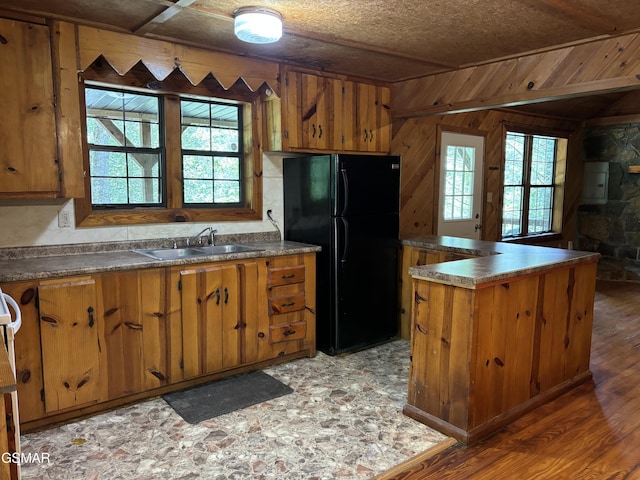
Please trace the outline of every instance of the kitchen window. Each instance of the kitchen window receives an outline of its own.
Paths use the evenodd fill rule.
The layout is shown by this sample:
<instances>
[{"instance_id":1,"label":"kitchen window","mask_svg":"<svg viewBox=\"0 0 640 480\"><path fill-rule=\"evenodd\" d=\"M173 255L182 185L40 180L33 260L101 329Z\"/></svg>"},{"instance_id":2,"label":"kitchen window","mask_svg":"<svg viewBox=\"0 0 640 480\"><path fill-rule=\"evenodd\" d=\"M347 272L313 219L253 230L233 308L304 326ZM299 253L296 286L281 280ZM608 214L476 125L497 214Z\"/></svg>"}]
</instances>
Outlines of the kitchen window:
<instances>
[{"instance_id":1,"label":"kitchen window","mask_svg":"<svg viewBox=\"0 0 640 480\"><path fill-rule=\"evenodd\" d=\"M162 83L151 81L142 66L121 78L97 64L84 72L85 124L85 198L75 200L76 225L80 227L153 223L219 221L248 221L261 219L261 176L255 173L261 171L260 130L256 115L260 108L261 94L238 87L225 91L214 80L206 79L199 85L191 85L178 71Z\"/></svg>"},{"instance_id":2,"label":"kitchen window","mask_svg":"<svg viewBox=\"0 0 640 480\"><path fill-rule=\"evenodd\" d=\"M181 131L183 186L184 205L195 206L226 205L239 205L242 200L242 150L241 111L237 106L207 101L181 100Z\"/></svg>"},{"instance_id":3,"label":"kitchen window","mask_svg":"<svg viewBox=\"0 0 640 480\"><path fill-rule=\"evenodd\" d=\"M159 96L98 88L85 88L87 141L89 153L89 165L91 200L93 207L97 209L111 208L156 207L165 205L164 168L164 140L161 134L161 105Z\"/></svg>"},{"instance_id":4,"label":"kitchen window","mask_svg":"<svg viewBox=\"0 0 640 480\"><path fill-rule=\"evenodd\" d=\"M567 139L550 135L542 135L526 132L506 130L503 192L502 201L502 222L501 239L513 239L557 233L561 233L562 201L562 187L564 183L564 168L566 161Z\"/></svg>"}]
</instances>

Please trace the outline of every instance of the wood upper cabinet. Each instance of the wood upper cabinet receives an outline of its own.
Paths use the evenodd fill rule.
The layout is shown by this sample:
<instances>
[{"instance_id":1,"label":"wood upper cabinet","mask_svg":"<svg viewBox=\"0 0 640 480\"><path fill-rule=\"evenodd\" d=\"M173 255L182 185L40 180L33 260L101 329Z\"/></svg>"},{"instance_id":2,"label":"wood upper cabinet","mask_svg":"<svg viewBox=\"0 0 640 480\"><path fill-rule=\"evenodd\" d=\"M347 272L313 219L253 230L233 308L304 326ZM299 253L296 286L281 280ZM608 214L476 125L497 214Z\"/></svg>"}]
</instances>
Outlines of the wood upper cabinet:
<instances>
[{"instance_id":1,"label":"wood upper cabinet","mask_svg":"<svg viewBox=\"0 0 640 480\"><path fill-rule=\"evenodd\" d=\"M96 281L89 277L68 279L41 282L38 289L39 299L40 327L44 384L45 409L47 413L100 401L101 397L99 385L100 361L100 349L98 333L102 319L97 308Z\"/></svg>"},{"instance_id":2,"label":"wood upper cabinet","mask_svg":"<svg viewBox=\"0 0 640 480\"><path fill-rule=\"evenodd\" d=\"M284 128L284 133L289 149L342 150L342 81L338 79L291 71L286 73L285 86L286 124Z\"/></svg>"},{"instance_id":3,"label":"wood upper cabinet","mask_svg":"<svg viewBox=\"0 0 640 480\"><path fill-rule=\"evenodd\" d=\"M391 88L374 85L345 81L345 107L344 126L345 150L352 150L366 152L381 152L386 153L390 151L391 137Z\"/></svg>"},{"instance_id":4,"label":"wood upper cabinet","mask_svg":"<svg viewBox=\"0 0 640 480\"><path fill-rule=\"evenodd\" d=\"M107 397L112 399L164 386L182 379L179 365L181 352L180 337L180 320L178 312L169 312L166 306L166 289L165 268L147 270L129 271L104 274L97 277L100 301L99 306L103 319L104 345L103 352L108 368Z\"/></svg>"},{"instance_id":5,"label":"wood upper cabinet","mask_svg":"<svg viewBox=\"0 0 640 480\"><path fill-rule=\"evenodd\" d=\"M256 310L257 263L253 261L238 263L228 263L212 264L179 271L181 295L183 352L184 378L190 378L219 371L255 361L257 355Z\"/></svg>"},{"instance_id":6,"label":"wood upper cabinet","mask_svg":"<svg viewBox=\"0 0 640 480\"><path fill-rule=\"evenodd\" d=\"M3 73L0 77L0 102L2 109L0 122L0 196L56 196L60 190L60 178L57 151L52 60L49 30L47 26L0 18L0 62L3 66Z\"/></svg>"},{"instance_id":7,"label":"wood upper cabinet","mask_svg":"<svg viewBox=\"0 0 640 480\"><path fill-rule=\"evenodd\" d=\"M288 70L284 74L284 82L282 108L278 109L279 103L272 101L265 103L266 142L268 150L300 151L323 151L340 152L351 151L383 153L389 153L391 141L391 91L389 87L368 84L344 80L344 77L315 75L311 73ZM277 118L280 114L282 118L282 132L277 129Z\"/></svg>"}]
</instances>

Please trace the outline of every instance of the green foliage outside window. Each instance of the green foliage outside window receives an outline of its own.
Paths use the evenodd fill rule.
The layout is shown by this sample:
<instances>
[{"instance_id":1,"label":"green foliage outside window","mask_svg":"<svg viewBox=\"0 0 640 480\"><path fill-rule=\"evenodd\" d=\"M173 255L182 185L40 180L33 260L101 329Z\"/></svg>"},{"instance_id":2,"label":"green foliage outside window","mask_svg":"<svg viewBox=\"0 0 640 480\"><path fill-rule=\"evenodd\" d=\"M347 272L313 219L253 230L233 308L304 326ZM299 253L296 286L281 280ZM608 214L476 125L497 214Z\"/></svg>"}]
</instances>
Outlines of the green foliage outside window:
<instances>
[{"instance_id":1,"label":"green foliage outside window","mask_svg":"<svg viewBox=\"0 0 640 480\"><path fill-rule=\"evenodd\" d=\"M241 105L202 100L181 100L181 118L182 132L179 138L163 139L164 122L161 96L94 87L85 87L87 140L89 148L89 163L92 205L97 208L156 207L166 205L165 142L180 142L182 153L183 204L200 207L240 205L243 199L242 182L243 173L242 130Z\"/></svg>"}]
</instances>

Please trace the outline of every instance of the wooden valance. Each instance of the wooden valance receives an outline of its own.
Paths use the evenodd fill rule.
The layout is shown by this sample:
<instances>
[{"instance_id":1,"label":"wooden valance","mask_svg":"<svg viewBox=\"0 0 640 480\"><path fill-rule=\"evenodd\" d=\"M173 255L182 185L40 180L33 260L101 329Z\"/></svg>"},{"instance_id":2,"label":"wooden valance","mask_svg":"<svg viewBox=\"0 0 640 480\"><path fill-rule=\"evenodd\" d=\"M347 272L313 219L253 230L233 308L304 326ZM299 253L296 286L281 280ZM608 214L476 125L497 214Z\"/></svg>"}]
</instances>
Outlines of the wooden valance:
<instances>
[{"instance_id":1,"label":"wooden valance","mask_svg":"<svg viewBox=\"0 0 640 480\"><path fill-rule=\"evenodd\" d=\"M83 26L78 26L78 42L80 69L84 72L101 54L119 75L123 75L141 61L158 81L162 81L176 69L180 70L193 85L198 85L210 72L224 89L228 89L241 78L252 91L257 91L265 82L279 97L280 93L278 77L278 64L176 44L164 41Z\"/></svg>"}]
</instances>

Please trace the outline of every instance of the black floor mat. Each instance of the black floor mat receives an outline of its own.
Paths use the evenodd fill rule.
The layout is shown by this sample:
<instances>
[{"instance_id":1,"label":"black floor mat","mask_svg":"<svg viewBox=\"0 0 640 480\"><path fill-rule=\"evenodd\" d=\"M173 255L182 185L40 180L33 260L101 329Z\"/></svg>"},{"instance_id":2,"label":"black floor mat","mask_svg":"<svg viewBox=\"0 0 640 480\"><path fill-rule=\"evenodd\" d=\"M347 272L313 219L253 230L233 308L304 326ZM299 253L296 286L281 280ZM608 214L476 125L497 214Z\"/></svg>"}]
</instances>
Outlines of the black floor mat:
<instances>
[{"instance_id":1,"label":"black floor mat","mask_svg":"<svg viewBox=\"0 0 640 480\"><path fill-rule=\"evenodd\" d=\"M291 388L265 373L262 370L227 378L185 390L171 393L161 396L187 423L194 424L227 413L288 394L294 392Z\"/></svg>"}]
</instances>

